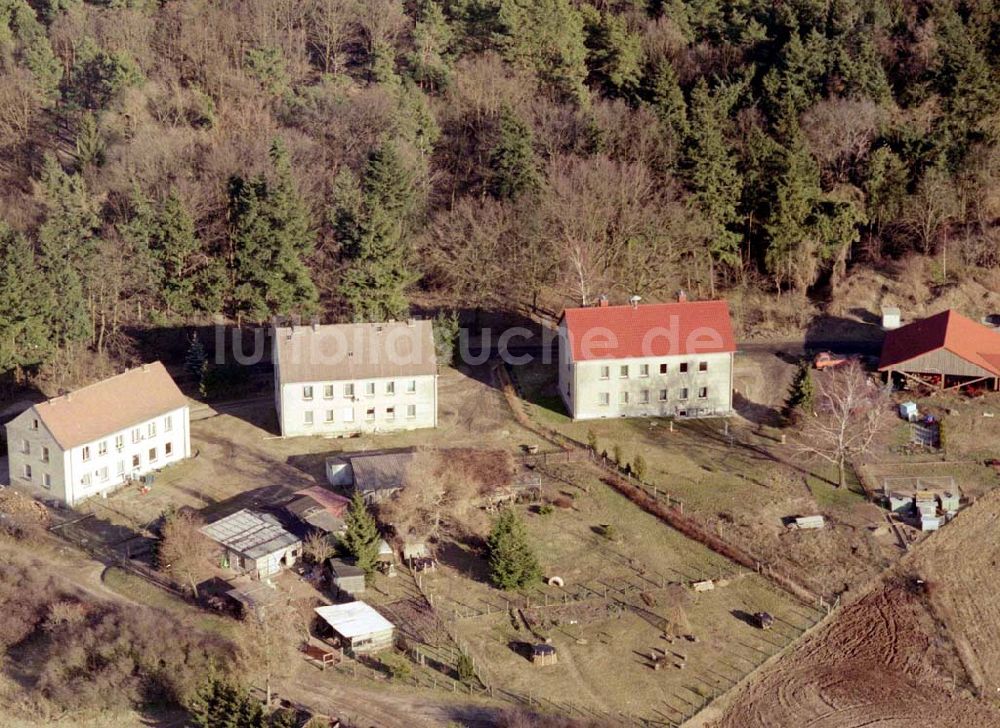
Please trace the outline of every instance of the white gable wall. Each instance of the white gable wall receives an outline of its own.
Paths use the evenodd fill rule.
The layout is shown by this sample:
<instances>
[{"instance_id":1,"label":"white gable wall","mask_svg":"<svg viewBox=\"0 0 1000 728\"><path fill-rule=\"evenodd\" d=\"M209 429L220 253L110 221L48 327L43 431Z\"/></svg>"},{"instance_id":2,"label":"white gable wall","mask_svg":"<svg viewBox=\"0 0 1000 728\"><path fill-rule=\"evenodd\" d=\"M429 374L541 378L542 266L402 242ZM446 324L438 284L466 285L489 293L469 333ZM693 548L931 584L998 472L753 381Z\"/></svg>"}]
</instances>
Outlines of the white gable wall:
<instances>
[{"instance_id":1,"label":"white gable wall","mask_svg":"<svg viewBox=\"0 0 1000 728\"><path fill-rule=\"evenodd\" d=\"M10 422L7 427L10 454L9 465L12 485L25 484L51 492L53 497L72 505L84 499L116 488L130 478L134 479L190 456L189 408L184 406L121 431L110 433L89 443L63 451L42 423L36 431L31 427L37 416L33 407ZM24 465L31 467L31 478L24 475ZM23 441L29 442L29 453L23 453ZM48 448L48 463L44 457L44 447ZM169 442L172 452L167 455L166 446ZM121 436L121 448L115 439ZM169 416L169 431L166 423ZM50 484L46 485L46 474Z\"/></svg>"}]
</instances>

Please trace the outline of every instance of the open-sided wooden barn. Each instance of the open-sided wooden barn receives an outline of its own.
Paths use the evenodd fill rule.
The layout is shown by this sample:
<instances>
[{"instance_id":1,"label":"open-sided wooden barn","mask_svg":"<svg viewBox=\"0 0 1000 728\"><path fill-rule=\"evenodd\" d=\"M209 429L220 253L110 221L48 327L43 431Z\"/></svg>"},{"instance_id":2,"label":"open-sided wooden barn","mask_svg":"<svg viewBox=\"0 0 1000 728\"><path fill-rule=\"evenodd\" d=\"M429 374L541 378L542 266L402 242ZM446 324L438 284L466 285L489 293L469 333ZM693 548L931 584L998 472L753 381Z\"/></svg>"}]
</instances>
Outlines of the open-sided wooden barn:
<instances>
[{"instance_id":1,"label":"open-sided wooden barn","mask_svg":"<svg viewBox=\"0 0 1000 728\"><path fill-rule=\"evenodd\" d=\"M886 333L878 369L890 379L915 381L920 384L945 389L971 386L983 389L1000 389L1000 334L997 330L971 320L952 310L947 310Z\"/></svg>"}]
</instances>

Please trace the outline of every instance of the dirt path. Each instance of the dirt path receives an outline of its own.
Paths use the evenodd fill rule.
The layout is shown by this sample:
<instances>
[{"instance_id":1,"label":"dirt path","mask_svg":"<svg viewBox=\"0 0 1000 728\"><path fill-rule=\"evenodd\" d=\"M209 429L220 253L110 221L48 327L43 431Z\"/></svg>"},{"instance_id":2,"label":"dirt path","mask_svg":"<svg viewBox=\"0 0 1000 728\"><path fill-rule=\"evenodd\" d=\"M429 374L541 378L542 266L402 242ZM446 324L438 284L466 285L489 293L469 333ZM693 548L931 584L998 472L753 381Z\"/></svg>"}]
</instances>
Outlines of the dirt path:
<instances>
[{"instance_id":1,"label":"dirt path","mask_svg":"<svg viewBox=\"0 0 1000 728\"><path fill-rule=\"evenodd\" d=\"M326 714L342 718L361 728L439 728L453 722L472 728L487 728L496 724L501 709L486 703L466 701L459 697L453 700L445 695L399 687L386 683L384 687L373 683L363 686L333 671L322 672L301 662L290 678L278 684L277 691L280 696Z\"/></svg>"}]
</instances>

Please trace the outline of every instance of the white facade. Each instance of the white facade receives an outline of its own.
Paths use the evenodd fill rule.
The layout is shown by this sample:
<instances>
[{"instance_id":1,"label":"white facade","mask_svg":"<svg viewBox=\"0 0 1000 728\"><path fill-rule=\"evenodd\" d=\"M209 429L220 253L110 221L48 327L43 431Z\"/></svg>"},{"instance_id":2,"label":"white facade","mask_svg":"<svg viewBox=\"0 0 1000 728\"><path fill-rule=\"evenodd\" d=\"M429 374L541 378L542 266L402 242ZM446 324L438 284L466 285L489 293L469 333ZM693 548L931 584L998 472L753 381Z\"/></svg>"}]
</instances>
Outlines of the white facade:
<instances>
[{"instance_id":1,"label":"white facade","mask_svg":"<svg viewBox=\"0 0 1000 728\"><path fill-rule=\"evenodd\" d=\"M128 482L190 456L189 407L183 406L64 450L52 435L33 406L7 424L10 478L11 485L28 485L50 492L53 497L72 505L92 496L108 492Z\"/></svg>"},{"instance_id":2,"label":"white facade","mask_svg":"<svg viewBox=\"0 0 1000 728\"><path fill-rule=\"evenodd\" d=\"M348 436L352 434L397 431L437 426L437 368L431 321L402 322L368 323L275 327L273 339L273 357L275 384L275 404L280 432L284 436Z\"/></svg>"},{"instance_id":3,"label":"white facade","mask_svg":"<svg viewBox=\"0 0 1000 728\"><path fill-rule=\"evenodd\" d=\"M318 381L303 383L282 383L276 369L276 405L281 433L285 436L321 435L342 436L362 432L382 432L437 427L437 375L424 375L398 378L385 378L344 381Z\"/></svg>"},{"instance_id":4,"label":"white facade","mask_svg":"<svg viewBox=\"0 0 1000 728\"><path fill-rule=\"evenodd\" d=\"M730 415L732 411L733 369L734 352L695 353L652 357L596 359L577 362L572 359L564 322L560 325L559 370L559 391L572 419L592 419L612 417L698 417Z\"/></svg>"}]
</instances>

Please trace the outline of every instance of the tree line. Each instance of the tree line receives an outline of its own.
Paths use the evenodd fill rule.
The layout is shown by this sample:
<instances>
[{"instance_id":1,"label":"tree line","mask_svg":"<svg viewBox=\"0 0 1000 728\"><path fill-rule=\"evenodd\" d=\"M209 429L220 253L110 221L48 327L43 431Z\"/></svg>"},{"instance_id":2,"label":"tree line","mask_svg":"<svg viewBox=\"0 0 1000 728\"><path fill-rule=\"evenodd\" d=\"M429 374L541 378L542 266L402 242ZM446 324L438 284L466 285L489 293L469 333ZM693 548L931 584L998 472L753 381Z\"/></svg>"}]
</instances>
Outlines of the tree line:
<instances>
[{"instance_id":1,"label":"tree line","mask_svg":"<svg viewBox=\"0 0 1000 728\"><path fill-rule=\"evenodd\" d=\"M598 295L662 297L681 287L707 297L739 288L803 296L843 277L851 265L875 265L911 254L940 260L942 282L1000 267L997 227L998 11L989 0L799 0L778 4L756 0L613 0L589 3L572 0L177 0L0 0L0 371L8 373L73 362L84 352L119 359L133 357L131 330L221 316L240 323L265 321L274 314L320 314L329 319L382 320L406 316L413 302L431 298L451 306L514 309L591 303Z\"/></svg>"}]
</instances>

